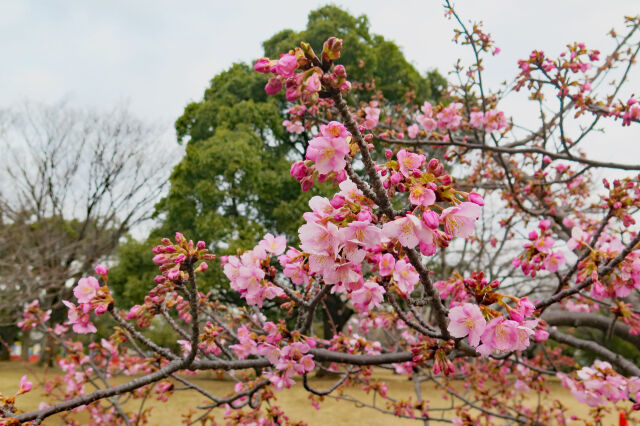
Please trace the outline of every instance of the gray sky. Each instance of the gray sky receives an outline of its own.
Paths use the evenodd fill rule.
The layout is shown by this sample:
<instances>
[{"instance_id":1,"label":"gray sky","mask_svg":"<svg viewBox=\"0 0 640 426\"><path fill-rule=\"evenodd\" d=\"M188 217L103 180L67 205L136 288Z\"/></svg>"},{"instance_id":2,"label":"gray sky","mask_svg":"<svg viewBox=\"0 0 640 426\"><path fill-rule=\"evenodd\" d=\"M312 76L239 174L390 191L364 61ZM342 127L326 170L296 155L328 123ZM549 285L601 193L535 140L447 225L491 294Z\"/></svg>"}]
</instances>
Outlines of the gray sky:
<instances>
[{"instance_id":1,"label":"gray sky","mask_svg":"<svg viewBox=\"0 0 640 426\"><path fill-rule=\"evenodd\" d=\"M211 77L236 61L248 61L261 56L261 42L283 28L303 29L309 11L328 2L324 1L157 1L94 0L72 1L3 0L0 5L0 50L3 54L3 69L0 75L0 106L7 106L26 99L51 102L67 96L76 105L109 106L125 100L140 117L156 120L169 128L188 102L200 99ZM487 82L492 85L515 75L517 58L525 58L534 47L556 54L569 42L580 41L606 52L612 45L605 33L614 26L622 28L622 15L640 13L640 3L636 0L539 0L535 1L461 0L456 2L458 12L467 19L481 20L502 49L502 53L487 62ZM453 22L444 18L442 4L438 0L404 1L334 1L356 15L367 13L372 31L383 35L400 45L408 59L421 71L436 67L444 73L466 51L451 44ZM639 87L639 74L635 71L630 87ZM638 131L625 135L638 141ZM610 155L612 150L606 149L597 154ZM512 101L516 109L522 101Z\"/></svg>"}]
</instances>

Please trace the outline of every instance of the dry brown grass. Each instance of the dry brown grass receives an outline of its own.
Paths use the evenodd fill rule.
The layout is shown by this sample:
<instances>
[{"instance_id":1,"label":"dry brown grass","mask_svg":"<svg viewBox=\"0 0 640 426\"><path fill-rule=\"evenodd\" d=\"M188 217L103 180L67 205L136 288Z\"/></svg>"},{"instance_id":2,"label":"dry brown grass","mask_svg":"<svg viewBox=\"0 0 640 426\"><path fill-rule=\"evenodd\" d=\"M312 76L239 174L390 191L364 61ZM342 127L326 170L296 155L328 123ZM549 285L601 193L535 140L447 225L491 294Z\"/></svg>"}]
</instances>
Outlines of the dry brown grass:
<instances>
[{"instance_id":1,"label":"dry brown grass","mask_svg":"<svg viewBox=\"0 0 640 426\"><path fill-rule=\"evenodd\" d=\"M402 419L382 414L370 408L360 408L348 401L339 401L330 397L325 398L320 411L312 407L301 384L297 383L295 387L277 394L278 403L291 419L302 420L311 425L328 425L334 426L343 425L416 425L422 423L414 420ZM18 362L0 363L0 393L11 396L16 390L21 376L26 373L34 383L34 389L29 393L18 397L17 404L21 410L35 409L43 398L42 390L33 379L52 375L58 373ZM181 425L181 414L203 403L203 397L192 391L182 391L171 396L168 403L163 403L153 399L148 401L148 405L153 407L149 425ZM399 398L415 397L412 383L387 371L380 371L381 378L387 383L390 395ZM585 415L589 408L576 402L569 393L558 383L552 383L550 396L542 400L543 404L550 404L551 399L560 399L571 411L566 414ZM214 379L210 373L203 373L189 379L216 395L224 394L232 389L232 383ZM422 387L423 398L429 400L432 408L451 406L449 402L443 398L443 392L436 389L431 384L425 383ZM333 381L326 379L312 379L312 387L323 389L331 385ZM366 396L362 390L349 389L348 393L367 402L371 402L371 396ZM617 425L617 413L611 413L604 418L603 425ZM129 410L137 410L139 400L135 400L124 406ZM59 424L55 417L43 423L47 425ZM215 419L223 423L222 411L218 411ZM114 383L121 383L127 381L126 377L114 379ZM87 417L80 414L77 419L86 423Z\"/></svg>"}]
</instances>

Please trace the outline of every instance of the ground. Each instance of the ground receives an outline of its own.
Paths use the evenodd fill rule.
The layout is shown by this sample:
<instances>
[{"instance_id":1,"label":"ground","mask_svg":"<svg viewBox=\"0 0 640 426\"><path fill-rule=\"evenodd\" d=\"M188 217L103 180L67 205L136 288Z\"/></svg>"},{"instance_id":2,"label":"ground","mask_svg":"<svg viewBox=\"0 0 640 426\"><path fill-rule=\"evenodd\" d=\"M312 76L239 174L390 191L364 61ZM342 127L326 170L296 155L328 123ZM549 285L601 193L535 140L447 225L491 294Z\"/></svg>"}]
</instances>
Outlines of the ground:
<instances>
[{"instance_id":1,"label":"ground","mask_svg":"<svg viewBox=\"0 0 640 426\"><path fill-rule=\"evenodd\" d=\"M349 401L338 401L330 397L326 397L320 410L316 410L307 399L308 395L298 379L295 387L277 394L279 404L291 419L304 421L309 425L325 425L330 420L331 426L361 424L366 425L417 425L423 423L414 420L402 419L382 414L372 408L360 407ZM35 383L32 391L17 398L17 406L24 410L35 409L43 398L42 390L37 384L35 379L58 373L54 371L19 362L0 362L0 392L9 397L15 393L21 376L25 374ZM166 404L151 398L146 405L153 407L149 425L181 425L181 414L204 402L203 396L191 391L173 393ZM386 371L379 371L389 388L389 394L401 398L411 396L415 399L412 382ZM559 399L571 410L566 414L585 415L588 411L588 407L576 402L569 393L557 382L551 384L551 397ZM232 382L216 380L211 373L203 373L189 379L209 391L218 395L231 389ZM431 407L450 407L450 401L443 399L443 393L427 383L422 385L423 398L429 400ZM334 382L328 379L312 379L312 386L317 389L325 389ZM371 404L371 394L367 397L362 391L350 389L347 393ZM617 425L618 413L611 413L603 419L603 425ZM124 409L137 410L140 399L128 404ZM45 425L56 425L60 423L55 417L43 423ZM215 419L224 424L222 411L218 411ZM87 421L86 415L78 414L78 420L83 423ZM122 383L128 379L124 377L113 382ZM431 424L446 424L437 422ZM569 424L579 424L573 421Z\"/></svg>"}]
</instances>

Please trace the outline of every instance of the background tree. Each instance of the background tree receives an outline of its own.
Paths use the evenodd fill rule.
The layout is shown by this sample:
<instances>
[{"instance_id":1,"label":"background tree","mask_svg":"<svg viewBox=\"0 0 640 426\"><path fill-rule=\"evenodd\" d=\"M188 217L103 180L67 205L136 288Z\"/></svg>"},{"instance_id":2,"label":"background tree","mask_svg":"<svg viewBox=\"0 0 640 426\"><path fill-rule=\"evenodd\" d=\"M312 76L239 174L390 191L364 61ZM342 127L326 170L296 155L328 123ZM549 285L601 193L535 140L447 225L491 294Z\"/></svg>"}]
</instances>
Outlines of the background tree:
<instances>
[{"instance_id":1,"label":"background tree","mask_svg":"<svg viewBox=\"0 0 640 426\"><path fill-rule=\"evenodd\" d=\"M20 311L26 302L37 298L44 309L52 309L53 318L60 321L67 315L60 309L60 301L70 296L69 285L88 272L96 262L108 260L115 250L121 238L135 226L150 218L153 206L165 185L164 168L168 157L159 156L160 133L155 127L134 118L124 106L103 112L78 110L65 103L52 105L28 104L3 112L4 130L1 135L3 184L0 196L0 308L3 323L15 324L14 314ZM16 327L9 324L6 339L10 344Z\"/></svg>"}]
</instances>

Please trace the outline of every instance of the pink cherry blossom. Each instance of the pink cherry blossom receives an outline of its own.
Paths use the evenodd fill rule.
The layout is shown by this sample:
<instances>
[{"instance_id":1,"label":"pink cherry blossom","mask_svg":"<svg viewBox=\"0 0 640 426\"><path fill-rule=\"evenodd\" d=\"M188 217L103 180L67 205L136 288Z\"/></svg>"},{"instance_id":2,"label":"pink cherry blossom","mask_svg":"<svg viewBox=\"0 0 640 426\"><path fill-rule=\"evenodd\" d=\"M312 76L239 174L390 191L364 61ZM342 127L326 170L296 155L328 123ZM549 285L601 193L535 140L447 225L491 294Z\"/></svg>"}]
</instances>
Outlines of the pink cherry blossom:
<instances>
[{"instance_id":1,"label":"pink cherry blossom","mask_svg":"<svg viewBox=\"0 0 640 426\"><path fill-rule=\"evenodd\" d=\"M282 86L282 80L278 77L276 76L272 76L268 81L268 82L265 87L265 92L269 95L274 95L276 94L281 90Z\"/></svg>"},{"instance_id":2,"label":"pink cherry blossom","mask_svg":"<svg viewBox=\"0 0 640 426\"><path fill-rule=\"evenodd\" d=\"M327 124L320 126L320 131L322 136L329 138L347 138L350 134L342 123L338 121L332 121Z\"/></svg>"},{"instance_id":3,"label":"pink cherry blossom","mask_svg":"<svg viewBox=\"0 0 640 426\"><path fill-rule=\"evenodd\" d=\"M254 66L254 70L261 73L266 74L270 72L271 72L271 61L267 58L261 58L256 61L256 62Z\"/></svg>"},{"instance_id":4,"label":"pink cherry blossom","mask_svg":"<svg viewBox=\"0 0 640 426\"><path fill-rule=\"evenodd\" d=\"M543 264L546 270L553 273L557 271L562 264L566 263L565 255L559 251L549 254L544 260Z\"/></svg>"},{"instance_id":5,"label":"pink cherry blossom","mask_svg":"<svg viewBox=\"0 0 640 426\"><path fill-rule=\"evenodd\" d=\"M366 116L363 126L367 129L371 129L375 128L379 121L380 109L372 106L364 107L364 109Z\"/></svg>"},{"instance_id":6,"label":"pink cherry blossom","mask_svg":"<svg viewBox=\"0 0 640 426\"><path fill-rule=\"evenodd\" d=\"M449 312L450 324L449 322L448 330L453 337L461 338L468 335L470 345L477 347L481 337L485 330L487 323L478 305L467 303L464 304L453 308Z\"/></svg>"},{"instance_id":7,"label":"pink cherry blossom","mask_svg":"<svg viewBox=\"0 0 640 426\"><path fill-rule=\"evenodd\" d=\"M387 223L383 225L382 233L388 238L396 238L404 246L408 248L413 248L421 242L428 244L433 243L433 231L426 227L422 221L412 214L408 214L408 215Z\"/></svg>"},{"instance_id":8,"label":"pink cherry blossom","mask_svg":"<svg viewBox=\"0 0 640 426\"><path fill-rule=\"evenodd\" d=\"M571 238L567 242L567 247L571 250L575 250L579 248L584 244L587 244L590 237L588 233L584 232L579 226L573 226L571 234Z\"/></svg>"},{"instance_id":9,"label":"pink cherry blossom","mask_svg":"<svg viewBox=\"0 0 640 426\"><path fill-rule=\"evenodd\" d=\"M379 274L382 276L389 276L393 271L395 264L395 257L391 253L387 253L381 256L378 266L379 266Z\"/></svg>"},{"instance_id":10,"label":"pink cherry blossom","mask_svg":"<svg viewBox=\"0 0 640 426\"><path fill-rule=\"evenodd\" d=\"M419 132L419 127L417 124L413 124L409 126L408 125L407 131L409 138L414 139L415 139Z\"/></svg>"},{"instance_id":11,"label":"pink cherry blossom","mask_svg":"<svg viewBox=\"0 0 640 426\"><path fill-rule=\"evenodd\" d=\"M405 177L409 177L412 171L420 168L424 162L426 157L422 154L417 154L409 152L402 148L397 154L397 159L400 167L400 171Z\"/></svg>"},{"instance_id":12,"label":"pink cherry blossom","mask_svg":"<svg viewBox=\"0 0 640 426\"><path fill-rule=\"evenodd\" d=\"M460 115L460 111L464 106L460 103L452 103L436 115L438 122L438 127L443 128L449 130L455 130L459 127L462 120L462 116Z\"/></svg>"},{"instance_id":13,"label":"pink cherry blossom","mask_svg":"<svg viewBox=\"0 0 640 426\"><path fill-rule=\"evenodd\" d=\"M21 377L19 384L19 389L17 395L20 395L28 392L32 389L33 385L32 382L28 381L27 379L27 375L25 375Z\"/></svg>"},{"instance_id":14,"label":"pink cherry blossom","mask_svg":"<svg viewBox=\"0 0 640 426\"><path fill-rule=\"evenodd\" d=\"M306 155L306 159L314 161L316 170L321 174L327 174L331 172L338 172L344 169L346 162L345 157L349 152L349 147L345 139L338 137L327 138L322 135L311 140L307 149Z\"/></svg>"},{"instance_id":15,"label":"pink cherry blossom","mask_svg":"<svg viewBox=\"0 0 640 426\"><path fill-rule=\"evenodd\" d=\"M275 66L274 70L277 74L285 78L293 77L295 68L297 67L297 61L294 55L289 54L285 54L280 57Z\"/></svg>"},{"instance_id":16,"label":"pink cherry blossom","mask_svg":"<svg viewBox=\"0 0 640 426\"><path fill-rule=\"evenodd\" d=\"M301 242L300 247L306 252L316 254L324 254L326 253L332 255L336 253L339 245L343 242L341 234L336 225L330 222L323 226L320 223L306 223L299 228L299 237Z\"/></svg>"},{"instance_id":17,"label":"pink cherry blossom","mask_svg":"<svg viewBox=\"0 0 640 426\"><path fill-rule=\"evenodd\" d=\"M462 202L461 204L445 209L440 216L441 220L444 224L445 232L450 235L465 238L469 236L473 233L475 222L478 219L482 212L481 207L474 203L468 202Z\"/></svg>"},{"instance_id":18,"label":"pink cherry blossom","mask_svg":"<svg viewBox=\"0 0 640 426\"><path fill-rule=\"evenodd\" d=\"M99 283L97 279L93 277L87 277L79 279L77 286L73 290L75 296L78 300L79 303L90 303L92 299L96 296L96 292L100 287Z\"/></svg>"},{"instance_id":19,"label":"pink cherry blossom","mask_svg":"<svg viewBox=\"0 0 640 426\"><path fill-rule=\"evenodd\" d=\"M428 207L434 204L436 200L436 196L434 191L428 188L421 184L416 184L411 187L409 195L409 199L411 203L415 205Z\"/></svg>"},{"instance_id":20,"label":"pink cherry blossom","mask_svg":"<svg viewBox=\"0 0 640 426\"><path fill-rule=\"evenodd\" d=\"M496 130L500 130L507 127L507 119L502 111L492 110L488 110L485 115L485 130L488 132Z\"/></svg>"},{"instance_id":21,"label":"pink cherry blossom","mask_svg":"<svg viewBox=\"0 0 640 426\"><path fill-rule=\"evenodd\" d=\"M284 120L282 124L286 127L287 131L291 133L298 134L302 133L304 131L304 127L301 121L295 120L297 121L294 121Z\"/></svg>"},{"instance_id":22,"label":"pink cherry blossom","mask_svg":"<svg viewBox=\"0 0 640 426\"><path fill-rule=\"evenodd\" d=\"M383 295L385 291L383 287L376 283L368 280L359 290L354 291L351 295L354 306L357 311L362 312L368 311L379 305L383 300Z\"/></svg>"},{"instance_id":23,"label":"pink cherry blossom","mask_svg":"<svg viewBox=\"0 0 640 426\"><path fill-rule=\"evenodd\" d=\"M506 320L504 317L500 316L489 321L481 337L482 345L478 346L478 350L482 355L486 356L495 350L504 351L509 351L514 349L518 344L521 337L520 334L518 322L511 320Z\"/></svg>"},{"instance_id":24,"label":"pink cherry blossom","mask_svg":"<svg viewBox=\"0 0 640 426\"><path fill-rule=\"evenodd\" d=\"M437 122L434 118L425 116L426 115L418 115L416 118L420 124L426 131L430 132L436 129L437 127Z\"/></svg>"},{"instance_id":25,"label":"pink cherry blossom","mask_svg":"<svg viewBox=\"0 0 640 426\"><path fill-rule=\"evenodd\" d=\"M266 251L271 253L277 256L285 252L286 246L286 237L282 236L274 237L271 233L267 233L264 237L262 241L258 244Z\"/></svg>"},{"instance_id":26,"label":"pink cherry blossom","mask_svg":"<svg viewBox=\"0 0 640 426\"><path fill-rule=\"evenodd\" d=\"M482 128L485 124L485 122L484 113L475 111L470 113L469 124L472 127L477 129Z\"/></svg>"},{"instance_id":27,"label":"pink cherry blossom","mask_svg":"<svg viewBox=\"0 0 640 426\"><path fill-rule=\"evenodd\" d=\"M347 227L342 229L343 239L360 244L366 248L373 249L381 242L381 229L372 225L368 222L362 221L355 221L350 223Z\"/></svg>"},{"instance_id":28,"label":"pink cherry blossom","mask_svg":"<svg viewBox=\"0 0 640 426\"><path fill-rule=\"evenodd\" d=\"M555 242L553 238L549 237L543 237L545 238L540 238L535 241L534 245L535 249L542 253L548 254L551 250L552 249Z\"/></svg>"},{"instance_id":29,"label":"pink cherry blossom","mask_svg":"<svg viewBox=\"0 0 640 426\"><path fill-rule=\"evenodd\" d=\"M415 271L414 266L402 259L395 263L393 278L403 294L408 296L412 293L416 283L419 281L419 274Z\"/></svg>"},{"instance_id":30,"label":"pink cherry blossom","mask_svg":"<svg viewBox=\"0 0 640 426\"><path fill-rule=\"evenodd\" d=\"M89 308L90 309L89 305L80 305L76 307L73 303L63 300L62 303L69 308L68 314L69 324L72 324L73 331L79 334L95 333L97 330L95 326L90 322Z\"/></svg>"}]
</instances>

